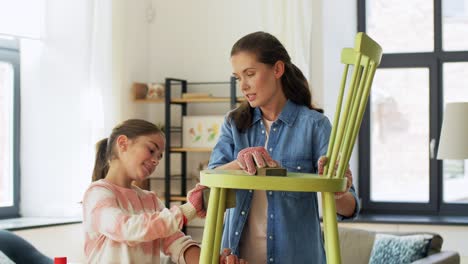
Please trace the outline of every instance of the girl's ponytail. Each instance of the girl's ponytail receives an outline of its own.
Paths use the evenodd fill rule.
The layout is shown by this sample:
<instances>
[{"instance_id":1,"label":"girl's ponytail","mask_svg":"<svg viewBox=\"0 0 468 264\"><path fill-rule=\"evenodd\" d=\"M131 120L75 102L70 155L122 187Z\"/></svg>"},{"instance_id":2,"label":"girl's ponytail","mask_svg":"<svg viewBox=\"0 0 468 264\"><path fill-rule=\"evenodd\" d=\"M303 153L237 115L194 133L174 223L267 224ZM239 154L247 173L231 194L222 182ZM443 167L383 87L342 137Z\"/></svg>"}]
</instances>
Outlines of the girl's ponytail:
<instances>
[{"instance_id":1,"label":"girl's ponytail","mask_svg":"<svg viewBox=\"0 0 468 264\"><path fill-rule=\"evenodd\" d=\"M104 138L96 143L96 154L95 163L92 176L92 182L105 178L106 175L108 171L109 167L107 156L108 139Z\"/></svg>"}]
</instances>

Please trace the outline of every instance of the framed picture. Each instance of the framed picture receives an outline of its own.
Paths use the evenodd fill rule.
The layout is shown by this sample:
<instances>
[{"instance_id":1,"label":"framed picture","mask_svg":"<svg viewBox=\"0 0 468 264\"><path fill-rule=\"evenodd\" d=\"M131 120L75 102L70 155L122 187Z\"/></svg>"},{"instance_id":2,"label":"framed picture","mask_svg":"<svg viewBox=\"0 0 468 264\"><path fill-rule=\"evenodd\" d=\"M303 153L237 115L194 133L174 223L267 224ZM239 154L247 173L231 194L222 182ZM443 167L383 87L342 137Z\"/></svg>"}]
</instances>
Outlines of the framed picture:
<instances>
[{"instance_id":1,"label":"framed picture","mask_svg":"<svg viewBox=\"0 0 468 264\"><path fill-rule=\"evenodd\" d=\"M183 116L183 147L202 147L200 148L214 147L219 137L220 131L221 126L224 120L224 115L211 115L209 116Z\"/></svg>"}]
</instances>

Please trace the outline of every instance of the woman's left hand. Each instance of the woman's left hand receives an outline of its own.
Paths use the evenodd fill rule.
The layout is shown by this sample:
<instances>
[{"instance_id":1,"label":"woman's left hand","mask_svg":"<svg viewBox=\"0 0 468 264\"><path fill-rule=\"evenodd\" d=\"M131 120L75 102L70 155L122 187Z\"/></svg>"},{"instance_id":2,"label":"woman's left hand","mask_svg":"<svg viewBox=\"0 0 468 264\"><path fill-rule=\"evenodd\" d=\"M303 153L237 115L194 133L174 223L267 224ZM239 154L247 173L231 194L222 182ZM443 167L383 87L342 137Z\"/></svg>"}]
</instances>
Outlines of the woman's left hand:
<instances>
[{"instance_id":1,"label":"woman's left hand","mask_svg":"<svg viewBox=\"0 0 468 264\"><path fill-rule=\"evenodd\" d=\"M348 166L346 170L344 175L347 179L347 183L346 190L343 192L336 192L335 195L335 199L340 199L348 192L352 185L353 181L352 173L349 167L349 163ZM325 156L323 156L319 158L318 163L318 174L321 175L323 174L324 168L328 161L328 158ZM339 161L338 159L335 166L335 170L338 167Z\"/></svg>"}]
</instances>

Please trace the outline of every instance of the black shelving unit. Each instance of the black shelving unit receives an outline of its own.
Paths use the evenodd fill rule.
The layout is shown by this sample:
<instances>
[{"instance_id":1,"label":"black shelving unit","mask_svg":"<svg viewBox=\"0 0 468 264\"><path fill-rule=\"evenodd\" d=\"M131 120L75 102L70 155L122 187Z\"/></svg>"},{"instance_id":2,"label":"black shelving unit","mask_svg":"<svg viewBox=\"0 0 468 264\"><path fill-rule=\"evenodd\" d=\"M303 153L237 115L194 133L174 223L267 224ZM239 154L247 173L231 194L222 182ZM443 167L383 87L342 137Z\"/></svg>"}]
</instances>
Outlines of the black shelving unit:
<instances>
[{"instance_id":1,"label":"black shelving unit","mask_svg":"<svg viewBox=\"0 0 468 264\"><path fill-rule=\"evenodd\" d=\"M165 131L166 137L165 156L165 175L164 179L165 183L164 189L165 195L165 204L169 209L171 201L184 201L183 199L187 193L187 154L191 151L183 150L174 150L175 147L171 144L171 139L173 135L179 135L181 144L180 149L183 145L183 127L182 118L187 115L188 104L195 103L221 103L224 101L215 101L207 99L206 102L202 99L195 101L188 99L184 100L180 98L173 98L176 90L174 89L179 89L181 95L188 92L188 86L207 85L226 85L230 90L230 98L224 102L230 103L230 108L233 109L237 106L236 85L236 79L232 76L229 82L192 82L190 83L186 80L175 78L165 78ZM180 126L172 126L171 121L171 105L179 105L181 108L181 119ZM180 175L174 175L171 172L171 155L181 155L180 164ZM175 195L171 193L171 180L176 178L180 180L180 193Z\"/></svg>"}]
</instances>

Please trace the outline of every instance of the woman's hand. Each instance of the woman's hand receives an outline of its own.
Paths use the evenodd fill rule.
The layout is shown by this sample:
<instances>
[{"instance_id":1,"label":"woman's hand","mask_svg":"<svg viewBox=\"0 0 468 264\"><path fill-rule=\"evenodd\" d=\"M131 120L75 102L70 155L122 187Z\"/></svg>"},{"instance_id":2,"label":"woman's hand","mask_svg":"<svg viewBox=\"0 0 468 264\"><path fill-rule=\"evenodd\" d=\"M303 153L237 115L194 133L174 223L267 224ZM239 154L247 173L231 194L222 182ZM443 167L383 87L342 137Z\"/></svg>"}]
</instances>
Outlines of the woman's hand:
<instances>
[{"instance_id":1,"label":"woman's hand","mask_svg":"<svg viewBox=\"0 0 468 264\"><path fill-rule=\"evenodd\" d=\"M242 170L253 176L256 172L256 168L262 168L267 166L270 167L276 167L279 165L271 157L267 151L264 147L250 147L243 149L238 153L237 158L237 162Z\"/></svg>"},{"instance_id":2,"label":"woman's hand","mask_svg":"<svg viewBox=\"0 0 468 264\"><path fill-rule=\"evenodd\" d=\"M248 262L242 259L240 259L235 255L231 254L231 250L229 248L225 248L220 256L220 264L248 264Z\"/></svg>"},{"instance_id":3,"label":"woman's hand","mask_svg":"<svg viewBox=\"0 0 468 264\"><path fill-rule=\"evenodd\" d=\"M336 192L335 195L335 199L341 199L349 190L352 185L353 181L352 173L348 165L344 175L347 179L347 183L346 190L343 192ZM328 158L325 156L323 156L319 158L318 163L318 174L322 175L324 171L324 168L328 161ZM337 169L339 162L339 160L337 160L335 167L335 169Z\"/></svg>"}]
</instances>

